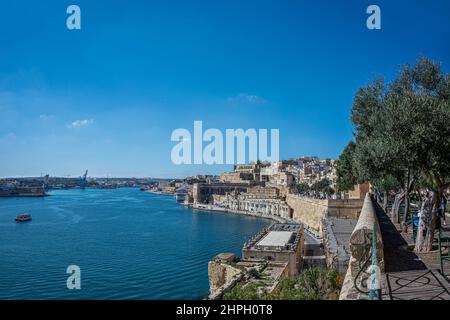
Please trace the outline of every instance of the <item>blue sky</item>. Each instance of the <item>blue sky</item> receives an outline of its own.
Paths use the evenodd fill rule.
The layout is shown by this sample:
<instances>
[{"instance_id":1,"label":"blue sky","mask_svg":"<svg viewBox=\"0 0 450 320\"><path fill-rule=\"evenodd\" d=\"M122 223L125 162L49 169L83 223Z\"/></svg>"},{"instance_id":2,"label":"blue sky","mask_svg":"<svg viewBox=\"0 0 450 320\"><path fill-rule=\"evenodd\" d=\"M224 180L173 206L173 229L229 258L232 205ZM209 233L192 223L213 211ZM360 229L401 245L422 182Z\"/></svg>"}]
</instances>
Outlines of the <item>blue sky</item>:
<instances>
[{"instance_id":1,"label":"blue sky","mask_svg":"<svg viewBox=\"0 0 450 320\"><path fill-rule=\"evenodd\" d=\"M22 176L43 174L79 176L88 168L90 175L180 177L197 173L217 173L230 168L225 166L173 165L169 156L174 143L169 140L175 128L193 129L193 120L202 120L205 128L280 128L280 158L308 155L337 158L352 135L349 112L354 92L378 73L391 78L402 63L414 63L421 53L441 62L448 73L450 62L450 1L369 1L357 0L335 1L234 1L103 1L11 1L0 0L0 176ZM70 31L66 28L66 9L72 3L81 7L82 30ZM381 7L382 30L366 29L366 9L372 3Z\"/></svg>"}]
</instances>

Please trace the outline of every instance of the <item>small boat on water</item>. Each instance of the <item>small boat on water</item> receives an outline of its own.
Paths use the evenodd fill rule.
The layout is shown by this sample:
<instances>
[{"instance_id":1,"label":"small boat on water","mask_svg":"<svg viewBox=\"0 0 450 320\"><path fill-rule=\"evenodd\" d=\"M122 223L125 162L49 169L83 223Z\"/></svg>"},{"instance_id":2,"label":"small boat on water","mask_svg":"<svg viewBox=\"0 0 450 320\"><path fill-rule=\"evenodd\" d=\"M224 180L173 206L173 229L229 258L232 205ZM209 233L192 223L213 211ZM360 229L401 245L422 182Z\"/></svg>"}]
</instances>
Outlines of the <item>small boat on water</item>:
<instances>
[{"instance_id":1,"label":"small boat on water","mask_svg":"<svg viewBox=\"0 0 450 320\"><path fill-rule=\"evenodd\" d=\"M20 214L16 216L15 221L18 222L22 222L31 221L32 219L31 215L29 214Z\"/></svg>"}]
</instances>

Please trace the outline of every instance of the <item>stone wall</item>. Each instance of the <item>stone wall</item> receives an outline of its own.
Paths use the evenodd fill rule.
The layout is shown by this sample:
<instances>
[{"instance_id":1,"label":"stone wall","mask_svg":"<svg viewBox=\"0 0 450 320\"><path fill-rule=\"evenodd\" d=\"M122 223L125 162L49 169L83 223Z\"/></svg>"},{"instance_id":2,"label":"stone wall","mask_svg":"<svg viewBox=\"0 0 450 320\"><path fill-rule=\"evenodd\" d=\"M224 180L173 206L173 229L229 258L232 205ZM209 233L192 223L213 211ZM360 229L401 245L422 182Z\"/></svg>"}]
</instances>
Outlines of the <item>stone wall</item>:
<instances>
[{"instance_id":1,"label":"stone wall","mask_svg":"<svg viewBox=\"0 0 450 320\"><path fill-rule=\"evenodd\" d=\"M194 204L202 204L209 203L212 199L212 195L226 195L226 194L234 191L244 193L242 192L247 192L248 188L253 185L250 183L241 183L237 184L227 183L212 183L208 184L202 183L195 183L193 186L192 195Z\"/></svg>"},{"instance_id":2,"label":"stone wall","mask_svg":"<svg viewBox=\"0 0 450 320\"><path fill-rule=\"evenodd\" d=\"M370 185L367 183L363 183L365 184L358 184L354 186L353 190L350 190L348 193L348 198L351 199L357 199L364 200L365 197L368 192L370 192Z\"/></svg>"},{"instance_id":3,"label":"stone wall","mask_svg":"<svg viewBox=\"0 0 450 320\"><path fill-rule=\"evenodd\" d=\"M307 228L312 230L322 236L321 224L321 220L327 213L328 207L327 200L310 199L296 195L288 194L286 198L286 202L292 209L292 217L296 222L304 224Z\"/></svg>"},{"instance_id":4,"label":"stone wall","mask_svg":"<svg viewBox=\"0 0 450 320\"><path fill-rule=\"evenodd\" d=\"M367 235L370 239L373 235L373 230L375 226L377 252L377 256L380 269L384 272L384 263L383 244L380 227L371 196L367 192L364 202L363 208L357 223L350 239L350 248L352 256L350 267L353 276L355 276L359 269L358 267L359 263L364 257L364 244L368 242Z\"/></svg>"},{"instance_id":5,"label":"stone wall","mask_svg":"<svg viewBox=\"0 0 450 320\"><path fill-rule=\"evenodd\" d=\"M328 216L333 217L349 219L357 219L361 211L364 201L360 199L343 199L339 200L329 199L328 202Z\"/></svg>"},{"instance_id":6,"label":"stone wall","mask_svg":"<svg viewBox=\"0 0 450 320\"><path fill-rule=\"evenodd\" d=\"M229 288L233 287L241 278L243 274L241 270L227 263L223 262L219 260L213 260L208 263L208 275L210 291L210 299L214 299L218 298Z\"/></svg>"},{"instance_id":7,"label":"stone wall","mask_svg":"<svg viewBox=\"0 0 450 320\"><path fill-rule=\"evenodd\" d=\"M292 218L296 221L304 224L307 228L312 230L319 235L323 237L322 228L322 221L324 217L335 217L349 219L354 219L358 218L363 204L363 200L355 199L337 200L331 199L322 200L303 197L298 195L288 194L285 200L292 209Z\"/></svg>"}]
</instances>

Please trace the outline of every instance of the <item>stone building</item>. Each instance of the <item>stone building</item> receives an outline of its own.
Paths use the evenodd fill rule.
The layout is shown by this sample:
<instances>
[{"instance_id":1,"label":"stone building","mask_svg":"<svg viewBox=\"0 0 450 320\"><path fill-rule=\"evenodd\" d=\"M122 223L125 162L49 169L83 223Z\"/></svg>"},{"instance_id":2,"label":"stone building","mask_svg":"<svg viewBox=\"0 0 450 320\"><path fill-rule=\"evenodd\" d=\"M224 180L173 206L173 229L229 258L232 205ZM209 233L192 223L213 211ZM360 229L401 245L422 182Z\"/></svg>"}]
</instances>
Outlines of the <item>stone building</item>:
<instances>
[{"instance_id":1,"label":"stone building","mask_svg":"<svg viewBox=\"0 0 450 320\"><path fill-rule=\"evenodd\" d=\"M366 194L370 191L370 185L367 183L363 183L365 184L358 184L354 186L353 190L350 190L345 196L346 199L358 199L362 200L364 199Z\"/></svg>"},{"instance_id":2,"label":"stone building","mask_svg":"<svg viewBox=\"0 0 450 320\"><path fill-rule=\"evenodd\" d=\"M254 175L253 173L243 172L230 172L228 173L224 173L219 177L220 182L225 183L248 183L252 181L254 181Z\"/></svg>"},{"instance_id":3,"label":"stone building","mask_svg":"<svg viewBox=\"0 0 450 320\"><path fill-rule=\"evenodd\" d=\"M193 185L192 193L193 203L198 204L211 203L212 201L213 195L224 195L232 193L232 192L237 193L242 193L246 192L251 185L243 183L212 183L210 184L198 183Z\"/></svg>"},{"instance_id":4,"label":"stone building","mask_svg":"<svg viewBox=\"0 0 450 320\"><path fill-rule=\"evenodd\" d=\"M272 198L278 198L279 196L279 189L278 189L274 187L268 187L256 186L248 189L248 192L244 195L247 199L252 198L263 198L267 199Z\"/></svg>"},{"instance_id":5,"label":"stone building","mask_svg":"<svg viewBox=\"0 0 450 320\"><path fill-rule=\"evenodd\" d=\"M292 217L291 210L284 200L276 199L253 199L229 199L227 204L229 209L235 210L244 211L252 213L256 213L266 215L271 215L280 217L288 219Z\"/></svg>"},{"instance_id":6,"label":"stone building","mask_svg":"<svg viewBox=\"0 0 450 320\"><path fill-rule=\"evenodd\" d=\"M302 268L303 264L303 249L304 241L303 226L300 224L275 224L267 229L265 229L246 243L243 248L242 253L243 260L265 260L271 262L276 262L287 263L288 275L290 276L294 276L298 274Z\"/></svg>"},{"instance_id":7,"label":"stone building","mask_svg":"<svg viewBox=\"0 0 450 320\"><path fill-rule=\"evenodd\" d=\"M295 181L294 177L291 173L285 172L279 172L279 173L272 175L269 179L267 184L266 182L266 185L274 187L281 187L288 188L293 185L294 181Z\"/></svg>"},{"instance_id":8,"label":"stone building","mask_svg":"<svg viewBox=\"0 0 450 320\"><path fill-rule=\"evenodd\" d=\"M235 165L233 172L224 173L219 177L220 182L229 183L237 183L256 182L260 183L260 175L261 167L266 166L258 163L259 164L245 164Z\"/></svg>"}]
</instances>

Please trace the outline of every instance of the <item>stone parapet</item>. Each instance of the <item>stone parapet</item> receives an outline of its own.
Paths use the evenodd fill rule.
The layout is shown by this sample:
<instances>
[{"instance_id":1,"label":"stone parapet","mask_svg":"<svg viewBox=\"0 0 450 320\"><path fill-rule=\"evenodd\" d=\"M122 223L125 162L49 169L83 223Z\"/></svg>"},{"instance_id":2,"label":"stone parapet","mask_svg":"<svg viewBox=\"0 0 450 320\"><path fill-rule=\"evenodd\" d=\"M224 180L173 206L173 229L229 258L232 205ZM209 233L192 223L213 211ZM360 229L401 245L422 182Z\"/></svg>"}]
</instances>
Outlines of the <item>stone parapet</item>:
<instances>
[{"instance_id":1,"label":"stone parapet","mask_svg":"<svg viewBox=\"0 0 450 320\"><path fill-rule=\"evenodd\" d=\"M368 269L371 265L372 249L371 244L371 240L374 235L374 229L376 235L377 265L381 273L384 273L384 260L383 241L378 220L371 196L368 192L365 197L363 206L357 223L350 238L350 245L351 257L349 263L349 267L347 271L339 300L349 300L360 299L364 294L357 290L354 283L363 291L368 291L367 288L362 288L364 283L367 283L369 274Z\"/></svg>"}]
</instances>

